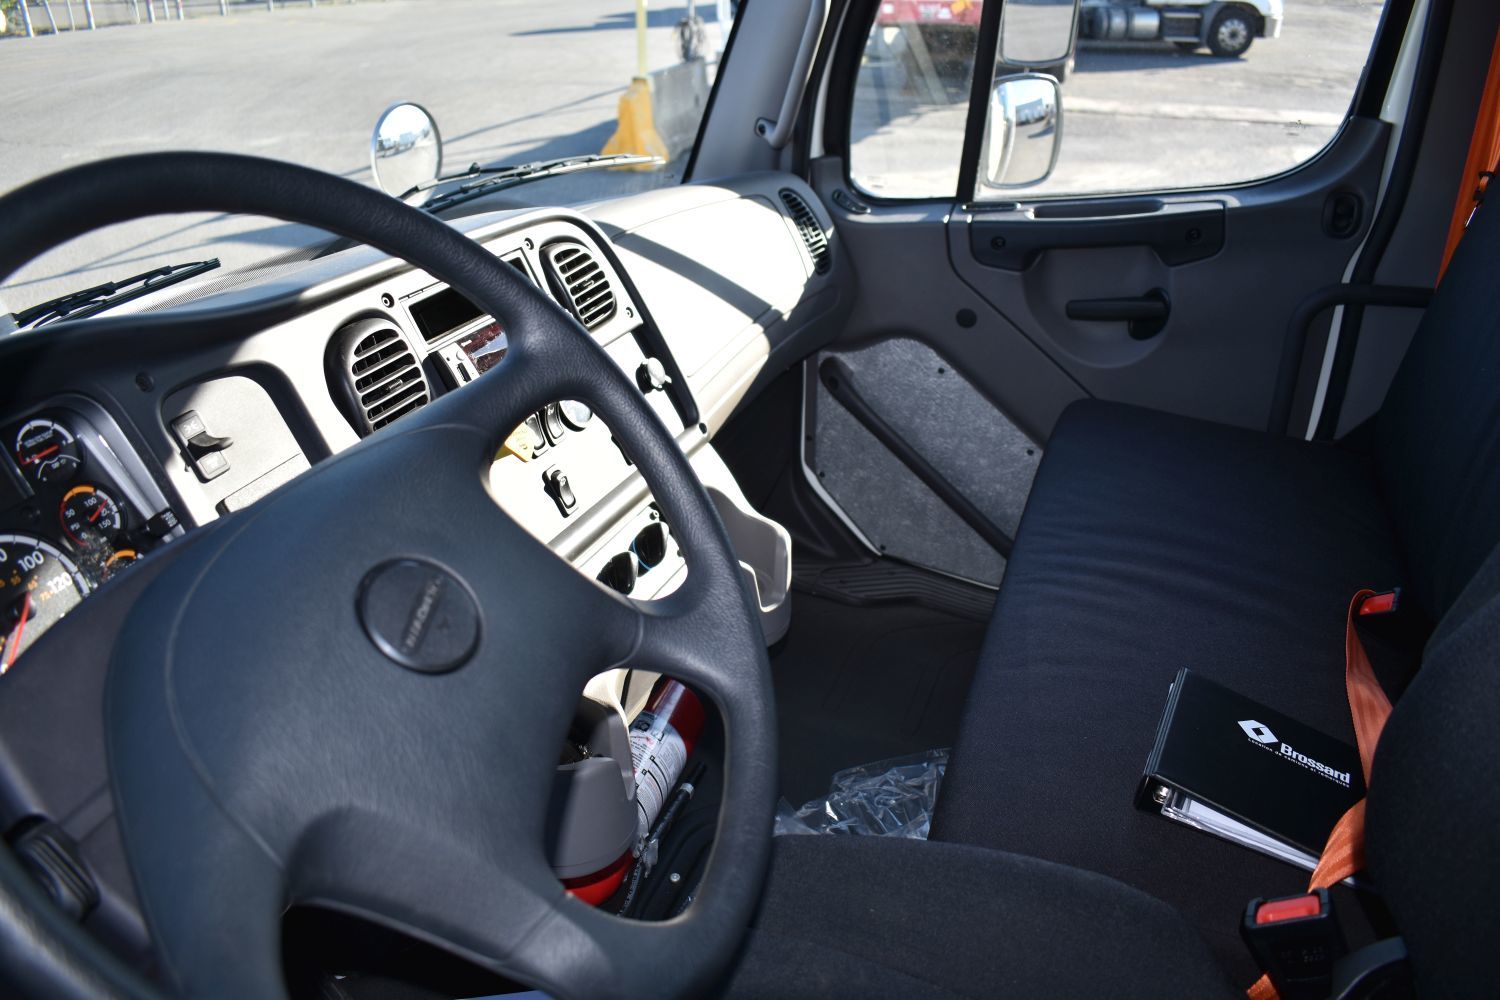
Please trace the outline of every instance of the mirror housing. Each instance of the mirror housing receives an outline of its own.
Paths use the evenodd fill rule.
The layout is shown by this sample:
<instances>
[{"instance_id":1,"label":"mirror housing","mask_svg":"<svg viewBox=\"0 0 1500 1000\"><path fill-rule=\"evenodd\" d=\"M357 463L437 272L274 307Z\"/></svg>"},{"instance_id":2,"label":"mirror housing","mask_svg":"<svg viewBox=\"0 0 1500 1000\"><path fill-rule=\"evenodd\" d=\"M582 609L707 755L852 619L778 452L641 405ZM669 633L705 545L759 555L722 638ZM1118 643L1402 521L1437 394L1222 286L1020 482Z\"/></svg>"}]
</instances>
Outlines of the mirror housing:
<instances>
[{"instance_id":1,"label":"mirror housing","mask_svg":"<svg viewBox=\"0 0 1500 1000\"><path fill-rule=\"evenodd\" d=\"M378 118L371 137L371 166L376 182L381 189L394 197L404 197L419 185L434 180L442 173L442 140L434 119L426 109L415 103L399 102L387 108ZM418 205L427 200L430 191L414 192L408 201Z\"/></svg>"},{"instance_id":2,"label":"mirror housing","mask_svg":"<svg viewBox=\"0 0 1500 1000\"><path fill-rule=\"evenodd\" d=\"M1062 129L1062 105L1060 88L1055 78L1040 73L1025 73L1000 78L992 91L987 125L981 157L983 186L1004 189L1027 187L1041 183L1051 175L1059 154Z\"/></svg>"},{"instance_id":3,"label":"mirror housing","mask_svg":"<svg viewBox=\"0 0 1500 1000\"><path fill-rule=\"evenodd\" d=\"M1073 53L1076 44L1079 0L1006 0L1003 7L998 61L1003 64L1025 68L1047 67L1065 62Z\"/></svg>"}]
</instances>

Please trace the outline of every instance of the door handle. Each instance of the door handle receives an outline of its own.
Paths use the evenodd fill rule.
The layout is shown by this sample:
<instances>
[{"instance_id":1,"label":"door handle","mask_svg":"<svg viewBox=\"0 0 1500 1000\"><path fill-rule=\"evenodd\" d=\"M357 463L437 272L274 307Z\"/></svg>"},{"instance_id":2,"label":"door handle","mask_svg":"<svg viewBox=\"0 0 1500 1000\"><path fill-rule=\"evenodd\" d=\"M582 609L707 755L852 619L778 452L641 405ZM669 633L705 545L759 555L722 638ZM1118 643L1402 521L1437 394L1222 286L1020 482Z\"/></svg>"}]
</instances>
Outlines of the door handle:
<instances>
[{"instance_id":1,"label":"door handle","mask_svg":"<svg viewBox=\"0 0 1500 1000\"><path fill-rule=\"evenodd\" d=\"M1157 287L1138 297L1116 297L1068 301L1065 308L1066 317L1077 320L1096 321L1127 322L1129 335L1134 339L1146 340L1160 333L1169 318L1170 304L1165 291Z\"/></svg>"}]
</instances>

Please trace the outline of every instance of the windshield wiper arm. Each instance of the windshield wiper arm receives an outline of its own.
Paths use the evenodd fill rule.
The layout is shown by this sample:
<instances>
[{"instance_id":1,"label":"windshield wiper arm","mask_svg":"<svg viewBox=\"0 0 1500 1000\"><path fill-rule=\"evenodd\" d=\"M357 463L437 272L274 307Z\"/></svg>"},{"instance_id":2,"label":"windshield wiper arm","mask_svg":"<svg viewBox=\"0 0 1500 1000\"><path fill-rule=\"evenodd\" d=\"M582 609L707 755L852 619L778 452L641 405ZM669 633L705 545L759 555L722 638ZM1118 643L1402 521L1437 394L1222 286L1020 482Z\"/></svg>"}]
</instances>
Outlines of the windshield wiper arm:
<instances>
[{"instance_id":1,"label":"windshield wiper arm","mask_svg":"<svg viewBox=\"0 0 1500 1000\"><path fill-rule=\"evenodd\" d=\"M18 330L33 328L64 319L79 319L91 316L110 308L219 267L219 258L201 261L167 265L120 280L112 281L67 294L13 314Z\"/></svg>"},{"instance_id":2,"label":"windshield wiper arm","mask_svg":"<svg viewBox=\"0 0 1500 1000\"><path fill-rule=\"evenodd\" d=\"M457 181L469 180L453 191L438 196L421 206L431 213L484 195L546 177L611 167L664 162L660 157L640 154L590 154L541 161L525 164L482 168L476 163L463 172L442 177L416 185L402 195L403 199L419 192Z\"/></svg>"}]
</instances>

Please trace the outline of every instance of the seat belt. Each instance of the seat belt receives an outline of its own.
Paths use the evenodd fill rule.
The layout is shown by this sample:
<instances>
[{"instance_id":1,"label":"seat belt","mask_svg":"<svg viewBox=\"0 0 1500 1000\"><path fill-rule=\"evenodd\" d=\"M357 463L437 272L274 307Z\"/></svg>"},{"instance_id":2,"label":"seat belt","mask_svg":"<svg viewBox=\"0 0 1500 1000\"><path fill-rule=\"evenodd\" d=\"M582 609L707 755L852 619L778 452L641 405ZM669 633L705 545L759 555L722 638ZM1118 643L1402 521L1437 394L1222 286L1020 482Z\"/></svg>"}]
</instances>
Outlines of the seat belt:
<instances>
[{"instance_id":1,"label":"seat belt","mask_svg":"<svg viewBox=\"0 0 1500 1000\"><path fill-rule=\"evenodd\" d=\"M1346 688L1365 783L1368 789L1376 744L1393 707L1377 680L1356 628L1357 619L1396 611L1399 591L1380 593L1364 588L1352 597L1347 613L1345 642ZM1343 814L1331 831L1307 886L1309 892L1333 886L1363 869L1365 864L1364 847L1366 799L1362 798ZM1268 975L1264 975L1247 990L1248 1000L1277 1000L1278 994Z\"/></svg>"},{"instance_id":2,"label":"seat belt","mask_svg":"<svg viewBox=\"0 0 1500 1000\"><path fill-rule=\"evenodd\" d=\"M1483 200L1488 184L1500 168L1500 33L1497 34L1464 170L1439 272L1439 283L1477 207Z\"/></svg>"}]
</instances>

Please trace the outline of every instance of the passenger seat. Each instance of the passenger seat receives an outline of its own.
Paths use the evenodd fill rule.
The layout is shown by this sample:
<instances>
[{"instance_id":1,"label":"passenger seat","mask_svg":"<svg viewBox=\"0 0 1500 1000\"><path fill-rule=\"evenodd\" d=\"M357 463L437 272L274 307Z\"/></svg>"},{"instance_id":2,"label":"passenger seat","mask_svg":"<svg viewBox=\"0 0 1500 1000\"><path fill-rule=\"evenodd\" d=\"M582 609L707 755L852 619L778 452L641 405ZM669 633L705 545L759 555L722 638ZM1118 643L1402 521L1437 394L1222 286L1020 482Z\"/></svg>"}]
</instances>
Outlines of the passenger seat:
<instances>
[{"instance_id":1,"label":"passenger seat","mask_svg":"<svg viewBox=\"0 0 1500 1000\"><path fill-rule=\"evenodd\" d=\"M1118 404L1090 401L1069 408L1055 430L1021 523L934 821L933 837L1024 854L1113 877L1173 905L1200 931L1235 982L1247 985L1259 974L1236 933L1249 898L1302 891L1307 873L1132 808L1132 800L1173 677L1184 666L1352 743L1353 733L1344 692L1342 644L1346 604L1357 589L1403 587L1410 613L1439 626L1432 643L1372 651L1382 683L1397 705L1374 765L1369 818L1370 871L1409 946L1420 983L1440 994L1479 972L1497 935L1495 830L1500 828L1500 715L1494 660L1500 647L1499 570L1475 576L1500 536L1500 209L1481 210L1464 240L1375 421L1338 446L1281 438Z\"/></svg>"}]
</instances>

